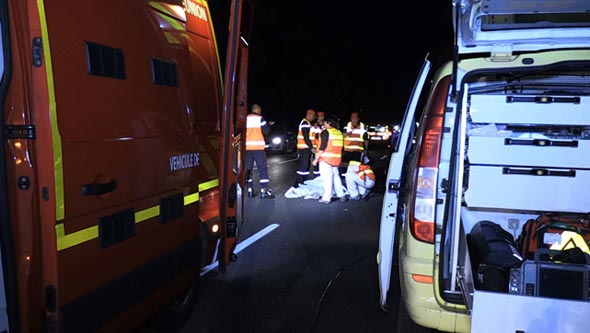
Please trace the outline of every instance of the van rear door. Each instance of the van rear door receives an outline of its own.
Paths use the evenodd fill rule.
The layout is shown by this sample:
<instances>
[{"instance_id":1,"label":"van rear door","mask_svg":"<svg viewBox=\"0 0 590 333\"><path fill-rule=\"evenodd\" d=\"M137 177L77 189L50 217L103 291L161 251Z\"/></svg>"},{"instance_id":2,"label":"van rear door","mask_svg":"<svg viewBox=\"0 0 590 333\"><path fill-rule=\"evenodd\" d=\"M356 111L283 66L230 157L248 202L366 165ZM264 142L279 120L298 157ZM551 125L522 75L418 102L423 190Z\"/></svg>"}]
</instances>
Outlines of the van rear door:
<instances>
[{"instance_id":1,"label":"van rear door","mask_svg":"<svg viewBox=\"0 0 590 333\"><path fill-rule=\"evenodd\" d=\"M516 51L534 51L567 48L587 48L590 43L590 2L583 0L561 1L500 0L453 0L453 23L457 36L457 45L459 54L490 53L499 57L510 56Z\"/></svg>"},{"instance_id":2,"label":"van rear door","mask_svg":"<svg viewBox=\"0 0 590 333\"><path fill-rule=\"evenodd\" d=\"M430 61L425 60L411 95L400 130L398 139L394 144L387 175L387 188L384 195L381 216L379 240L379 248L377 257L380 293L380 304L385 311L387 307L387 299L391 281L391 276L396 253L395 250L396 232L400 224L403 220L403 216L398 216L401 211L398 206L400 186L402 180L400 179L409 142L413 138L415 125L415 114L420 95L431 67Z\"/></svg>"}]
</instances>

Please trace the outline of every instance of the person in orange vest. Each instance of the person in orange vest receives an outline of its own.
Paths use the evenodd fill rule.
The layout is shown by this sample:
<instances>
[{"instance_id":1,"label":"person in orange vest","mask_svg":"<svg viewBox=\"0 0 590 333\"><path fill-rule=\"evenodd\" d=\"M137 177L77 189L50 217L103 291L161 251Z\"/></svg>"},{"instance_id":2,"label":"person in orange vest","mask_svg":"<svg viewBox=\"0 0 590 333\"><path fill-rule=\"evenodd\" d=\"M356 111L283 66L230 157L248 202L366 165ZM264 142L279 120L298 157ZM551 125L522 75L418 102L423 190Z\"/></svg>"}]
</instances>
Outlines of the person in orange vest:
<instances>
[{"instance_id":1,"label":"person in orange vest","mask_svg":"<svg viewBox=\"0 0 590 333\"><path fill-rule=\"evenodd\" d=\"M316 121L312 124L312 128L311 129L314 135L314 139L313 144L317 152L320 142L320 138L321 132L325 129L324 126L325 112L321 111L317 111L317 117ZM319 176L320 175L319 168L314 166L313 173L314 178ZM312 160L315 159L315 154L312 154Z\"/></svg>"},{"instance_id":2,"label":"person in orange vest","mask_svg":"<svg viewBox=\"0 0 590 333\"><path fill-rule=\"evenodd\" d=\"M312 109L308 109L306 112L306 116L301 120L299 125L297 138L298 166L296 172L296 178L293 187L298 188L300 184L303 184L310 174L311 160L312 155L316 150L313 145L314 138L314 134L311 129L312 127L312 123L316 118L316 112Z\"/></svg>"},{"instance_id":3,"label":"person in orange vest","mask_svg":"<svg viewBox=\"0 0 590 333\"><path fill-rule=\"evenodd\" d=\"M262 110L261 106L257 104L252 104L251 111L246 118L246 124L247 128L246 133L246 162L245 166L246 170L246 185L248 197L254 197L252 172L255 162L259 172L260 194L260 198L265 199L274 199L275 197L271 192L269 188L269 181L267 167L267 160L265 150L265 144L264 135L268 135L270 131L269 126L262 116Z\"/></svg>"},{"instance_id":4,"label":"person in orange vest","mask_svg":"<svg viewBox=\"0 0 590 333\"><path fill-rule=\"evenodd\" d=\"M366 125L361 121L359 112L352 112L350 120L345 127L344 140L344 148L342 160L343 163L341 167L342 173L347 167L349 161L357 161L362 162L364 153L366 152L368 144L368 140L366 139L367 133Z\"/></svg>"},{"instance_id":5,"label":"person in orange vest","mask_svg":"<svg viewBox=\"0 0 590 333\"><path fill-rule=\"evenodd\" d=\"M350 161L348 164L347 171L345 175L346 185L351 200L367 199L375 183L376 177L370 166L366 164L362 164L358 161Z\"/></svg>"},{"instance_id":6,"label":"person in orange vest","mask_svg":"<svg viewBox=\"0 0 590 333\"><path fill-rule=\"evenodd\" d=\"M314 166L319 165L320 175L323 186L323 193L322 197L318 202L322 204L330 204L333 191L342 203L347 201L339 171L339 167L341 163L343 142L343 134L338 128L338 120L333 116L328 116L324 122L325 127L320 136L320 144L313 163Z\"/></svg>"}]
</instances>

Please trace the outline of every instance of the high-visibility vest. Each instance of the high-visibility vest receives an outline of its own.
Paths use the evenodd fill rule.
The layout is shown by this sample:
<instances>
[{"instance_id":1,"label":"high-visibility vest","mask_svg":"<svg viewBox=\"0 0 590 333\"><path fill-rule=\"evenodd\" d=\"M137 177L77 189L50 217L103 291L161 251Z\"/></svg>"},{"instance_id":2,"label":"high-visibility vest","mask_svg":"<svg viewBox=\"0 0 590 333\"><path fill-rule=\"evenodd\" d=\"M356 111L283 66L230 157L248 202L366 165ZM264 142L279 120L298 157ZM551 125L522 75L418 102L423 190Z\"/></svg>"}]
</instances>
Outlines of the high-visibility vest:
<instances>
[{"instance_id":1,"label":"high-visibility vest","mask_svg":"<svg viewBox=\"0 0 590 333\"><path fill-rule=\"evenodd\" d=\"M343 144L343 136L341 131L335 128L326 129L329 134L329 138L325 149L318 160L323 161L332 166L338 167L341 163Z\"/></svg>"},{"instance_id":2,"label":"high-visibility vest","mask_svg":"<svg viewBox=\"0 0 590 333\"><path fill-rule=\"evenodd\" d=\"M365 181L366 176L367 177L372 180L375 181L376 179L375 175L372 169L367 165L361 164L360 166L359 164L359 169L356 173L358 174L361 179L361 180Z\"/></svg>"},{"instance_id":3,"label":"high-visibility vest","mask_svg":"<svg viewBox=\"0 0 590 333\"><path fill-rule=\"evenodd\" d=\"M314 138L314 134L312 130L310 129L312 128L311 124L307 118L303 118L299 126L297 138L297 149L308 149L312 148L308 146L304 139L304 136L302 130L304 128L310 128L308 137L313 144Z\"/></svg>"},{"instance_id":4,"label":"high-visibility vest","mask_svg":"<svg viewBox=\"0 0 590 333\"><path fill-rule=\"evenodd\" d=\"M353 128L352 124L353 123L349 122L346 127L346 131L348 134L344 139L344 151L353 152L364 152L364 136L366 132L366 127L364 123L360 121L359 127Z\"/></svg>"},{"instance_id":5,"label":"high-visibility vest","mask_svg":"<svg viewBox=\"0 0 590 333\"><path fill-rule=\"evenodd\" d=\"M312 143L314 148L319 148L320 142L320 135L323 130L322 126L316 124L311 127L311 131L313 132L313 138Z\"/></svg>"},{"instance_id":6,"label":"high-visibility vest","mask_svg":"<svg viewBox=\"0 0 590 333\"><path fill-rule=\"evenodd\" d=\"M262 126L266 125L266 121L263 120L262 116L254 113L252 113L247 115L246 124L247 128L246 135L246 150L264 150L265 146L265 142L264 137L262 131Z\"/></svg>"}]
</instances>

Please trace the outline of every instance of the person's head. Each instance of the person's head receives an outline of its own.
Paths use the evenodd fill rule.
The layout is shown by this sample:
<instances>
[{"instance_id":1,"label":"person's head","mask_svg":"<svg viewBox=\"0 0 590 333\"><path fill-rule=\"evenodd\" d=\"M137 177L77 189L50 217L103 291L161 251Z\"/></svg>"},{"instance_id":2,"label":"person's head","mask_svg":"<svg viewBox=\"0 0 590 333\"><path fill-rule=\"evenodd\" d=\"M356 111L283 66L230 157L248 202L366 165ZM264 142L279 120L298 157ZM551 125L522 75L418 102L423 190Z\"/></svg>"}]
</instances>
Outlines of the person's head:
<instances>
[{"instance_id":1,"label":"person's head","mask_svg":"<svg viewBox=\"0 0 590 333\"><path fill-rule=\"evenodd\" d=\"M338 128L338 119L333 115L327 115L324 120L324 124L326 128Z\"/></svg>"},{"instance_id":2,"label":"person's head","mask_svg":"<svg viewBox=\"0 0 590 333\"><path fill-rule=\"evenodd\" d=\"M317 114L317 121L319 124L323 124L325 117L325 112L321 111L318 111Z\"/></svg>"},{"instance_id":3,"label":"person's head","mask_svg":"<svg viewBox=\"0 0 590 333\"><path fill-rule=\"evenodd\" d=\"M261 106L257 104L253 104L251 108L251 112L256 114L260 115L262 110Z\"/></svg>"},{"instance_id":4,"label":"person's head","mask_svg":"<svg viewBox=\"0 0 590 333\"><path fill-rule=\"evenodd\" d=\"M305 118L310 121L314 121L316 118L316 114L315 110L311 109L308 109L306 112L306 116Z\"/></svg>"},{"instance_id":5,"label":"person's head","mask_svg":"<svg viewBox=\"0 0 590 333\"><path fill-rule=\"evenodd\" d=\"M356 126L360 123L360 116L359 112L353 112L352 111L350 120L353 125Z\"/></svg>"}]
</instances>

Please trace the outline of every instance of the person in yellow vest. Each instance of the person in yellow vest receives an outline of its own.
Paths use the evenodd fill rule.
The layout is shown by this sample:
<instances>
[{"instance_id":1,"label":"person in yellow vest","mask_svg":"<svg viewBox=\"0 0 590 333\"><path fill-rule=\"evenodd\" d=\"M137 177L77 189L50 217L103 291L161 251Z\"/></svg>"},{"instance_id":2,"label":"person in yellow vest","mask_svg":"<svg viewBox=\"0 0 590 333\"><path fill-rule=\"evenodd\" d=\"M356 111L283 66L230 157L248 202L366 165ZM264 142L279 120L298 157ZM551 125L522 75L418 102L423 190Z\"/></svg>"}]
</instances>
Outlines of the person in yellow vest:
<instances>
[{"instance_id":1,"label":"person in yellow vest","mask_svg":"<svg viewBox=\"0 0 590 333\"><path fill-rule=\"evenodd\" d=\"M347 171L345 175L346 185L351 200L367 199L371 190L375 184L376 177L370 166L366 164L362 164L358 161L350 161L348 164Z\"/></svg>"},{"instance_id":2,"label":"person in yellow vest","mask_svg":"<svg viewBox=\"0 0 590 333\"><path fill-rule=\"evenodd\" d=\"M271 192L269 188L269 183L266 154L264 149L265 145L264 135L268 135L270 130L269 126L262 116L262 110L261 106L257 104L253 104L251 108L251 112L247 115L246 122L247 129L246 134L246 184L247 194L250 198L255 196L253 186L252 170L255 162L259 172L260 194L260 198L265 199L274 199L275 197Z\"/></svg>"},{"instance_id":3,"label":"person in yellow vest","mask_svg":"<svg viewBox=\"0 0 590 333\"><path fill-rule=\"evenodd\" d=\"M367 129L365 124L361 120L359 112L352 112L350 120L345 127L344 140L344 147L342 161L343 163L341 167L342 173L347 167L349 161L358 161L362 162L363 155L367 149L368 141L366 138L367 134Z\"/></svg>"},{"instance_id":4,"label":"person in yellow vest","mask_svg":"<svg viewBox=\"0 0 590 333\"><path fill-rule=\"evenodd\" d=\"M317 152L320 142L320 138L321 132L325 129L324 126L325 112L323 111L317 111L317 116L316 121L312 124L312 128L311 129L313 133L314 137L313 145ZM319 168L314 166L313 170L313 174L314 178L319 176L320 175ZM312 160L315 159L315 154L312 154Z\"/></svg>"},{"instance_id":5,"label":"person in yellow vest","mask_svg":"<svg viewBox=\"0 0 590 333\"><path fill-rule=\"evenodd\" d=\"M315 149L313 145L314 138L314 134L311 129L312 127L312 123L316 118L316 112L312 109L308 109L306 112L306 116L300 121L297 138L298 166L296 172L296 178L293 187L298 188L300 184L302 184L309 178L311 165L311 157L314 152L315 154Z\"/></svg>"},{"instance_id":6,"label":"person in yellow vest","mask_svg":"<svg viewBox=\"0 0 590 333\"><path fill-rule=\"evenodd\" d=\"M339 167L341 163L343 142L343 137L342 133L338 128L338 120L333 116L328 116L324 122L325 130L323 130L320 136L320 143L313 164L314 166L319 165L320 175L323 186L323 194L321 198L318 202L322 204L330 204L333 191L342 203L347 201L339 171Z\"/></svg>"}]
</instances>

